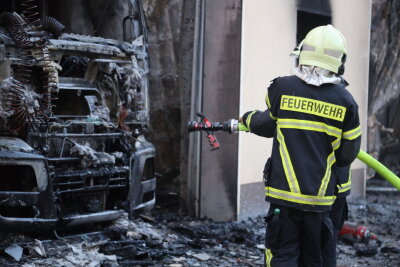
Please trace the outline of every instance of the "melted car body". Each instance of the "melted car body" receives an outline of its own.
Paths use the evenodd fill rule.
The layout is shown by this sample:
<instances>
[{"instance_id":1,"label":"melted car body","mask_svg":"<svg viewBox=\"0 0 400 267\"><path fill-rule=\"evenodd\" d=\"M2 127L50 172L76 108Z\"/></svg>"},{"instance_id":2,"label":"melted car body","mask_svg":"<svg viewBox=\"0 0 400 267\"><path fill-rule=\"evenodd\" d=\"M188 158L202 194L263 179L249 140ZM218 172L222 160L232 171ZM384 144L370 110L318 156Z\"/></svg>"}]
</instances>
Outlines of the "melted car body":
<instances>
[{"instance_id":1,"label":"melted car body","mask_svg":"<svg viewBox=\"0 0 400 267\"><path fill-rule=\"evenodd\" d=\"M155 147L145 139L149 124L148 99L148 69L145 32L139 28L136 38L130 43L104 38L62 33L63 26L53 18L46 18L40 26L34 25L26 18L15 13L2 13L0 17L0 115L0 226L2 230L12 231L57 229L81 224L112 220L118 218L125 210L131 216L137 210L151 208L155 202L155 176L154 167Z\"/></svg>"}]
</instances>

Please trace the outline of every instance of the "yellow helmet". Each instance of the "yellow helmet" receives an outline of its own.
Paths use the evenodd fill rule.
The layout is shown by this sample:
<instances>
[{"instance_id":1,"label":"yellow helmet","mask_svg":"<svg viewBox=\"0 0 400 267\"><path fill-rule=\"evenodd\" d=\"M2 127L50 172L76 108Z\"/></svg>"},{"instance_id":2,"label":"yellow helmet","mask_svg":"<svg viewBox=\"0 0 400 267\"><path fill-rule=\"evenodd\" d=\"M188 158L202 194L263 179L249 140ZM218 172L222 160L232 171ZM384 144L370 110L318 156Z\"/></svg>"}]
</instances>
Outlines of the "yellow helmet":
<instances>
[{"instance_id":1,"label":"yellow helmet","mask_svg":"<svg viewBox=\"0 0 400 267\"><path fill-rule=\"evenodd\" d=\"M299 65L308 65L320 67L331 71L337 74L340 72L340 68L346 59L347 49L347 43L342 33L331 25L324 26L320 26L313 29L308 33L300 45L301 49L299 59Z\"/></svg>"}]
</instances>

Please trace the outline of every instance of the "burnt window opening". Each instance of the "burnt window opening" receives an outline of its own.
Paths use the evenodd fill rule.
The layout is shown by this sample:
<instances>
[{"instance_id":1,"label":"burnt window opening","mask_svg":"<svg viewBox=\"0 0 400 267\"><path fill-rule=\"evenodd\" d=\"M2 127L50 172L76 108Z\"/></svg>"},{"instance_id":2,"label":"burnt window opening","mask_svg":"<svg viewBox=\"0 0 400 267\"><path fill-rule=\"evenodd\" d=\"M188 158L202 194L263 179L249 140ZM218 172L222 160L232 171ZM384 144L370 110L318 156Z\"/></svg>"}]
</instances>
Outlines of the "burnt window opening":
<instances>
[{"instance_id":1,"label":"burnt window opening","mask_svg":"<svg viewBox=\"0 0 400 267\"><path fill-rule=\"evenodd\" d=\"M331 16L323 15L305 11L299 10L297 12L297 28L296 39L297 45L305 38L308 32L316 27L331 24L332 19ZM298 57L296 60L296 65L298 65L299 61Z\"/></svg>"},{"instance_id":2,"label":"burnt window opening","mask_svg":"<svg viewBox=\"0 0 400 267\"><path fill-rule=\"evenodd\" d=\"M147 158L145 162L144 167L142 180L146 180L153 179L155 175L154 162L154 158Z\"/></svg>"},{"instance_id":3,"label":"burnt window opening","mask_svg":"<svg viewBox=\"0 0 400 267\"><path fill-rule=\"evenodd\" d=\"M325 25L333 23L332 22L332 18L331 16L323 15L305 11L299 10L297 12L297 29L296 40L298 45L305 37L309 31L316 27Z\"/></svg>"},{"instance_id":4,"label":"burnt window opening","mask_svg":"<svg viewBox=\"0 0 400 267\"><path fill-rule=\"evenodd\" d=\"M86 57L76 56L64 55L61 60L60 63L61 68L62 66L62 71L59 72L60 77L84 78L87 68L89 60L90 59Z\"/></svg>"},{"instance_id":5,"label":"burnt window opening","mask_svg":"<svg viewBox=\"0 0 400 267\"><path fill-rule=\"evenodd\" d=\"M91 111L88 100L87 100L86 96L91 96L96 97L91 91L77 90L70 90L60 90L57 96L57 100L54 101L55 106L53 109L54 115L59 116L91 116Z\"/></svg>"},{"instance_id":6,"label":"burnt window opening","mask_svg":"<svg viewBox=\"0 0 400 267\"><path fill-rule=\"evenodd\" d=\"M38 191L37 186L36 176L33 167L28 165L0 165L0 177L1 181L0 186L0 191L28 192L33 192Z\"/></svg>"}]
</instances>

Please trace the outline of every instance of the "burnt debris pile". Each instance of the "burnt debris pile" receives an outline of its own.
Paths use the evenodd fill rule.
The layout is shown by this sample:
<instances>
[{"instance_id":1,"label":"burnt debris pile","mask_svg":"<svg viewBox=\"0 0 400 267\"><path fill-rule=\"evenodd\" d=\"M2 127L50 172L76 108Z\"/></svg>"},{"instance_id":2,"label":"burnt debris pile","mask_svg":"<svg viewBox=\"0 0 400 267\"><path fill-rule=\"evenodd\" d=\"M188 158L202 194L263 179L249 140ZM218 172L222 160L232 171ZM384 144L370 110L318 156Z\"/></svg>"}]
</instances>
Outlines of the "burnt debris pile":
<instances>
[{"instance_id":1,"label":"burnt debris pile","mask_svg":"<svg viewBox=\"0 0 400 267\"><path fill-rule=\"evenodd\" d=\"M352 236L346 235L339 237L338 254L338 264L343 266L358 264L361 266L400 266L400 212L399 208L400 202L400 193L388 186L387 182L380 179L375 178L367 181L367 198L362 202L350 203L349 208L349 222L354 223L359 231Z\"/></svg>"},{"instance_id":2,"label":"burnt debris pile","mask_svg":"<svg viewBox=\"0 0 400 267\"><path fill-rule=\"evenodd\" d=\"M117 255L119 264L123 265L154 266L228 266L232 265L243 266L262 266L263 244L265 232L263 226L263 217L243 222L219 223L206 220L195 220L191 218L168 214L152 216L142 216L140 223L141 227L137 227L139 222L127 222L123 220L118 221L106 231L106 235L112 240L101 247L99 251L109 255ZM128 224L121 228L121 224Z\"/></svg>"},{"instance_id":3,"label":"burnt debris pile","mask_svg":"<svg viewBox=\"0 0 400 267\"><path fill-rule=\"evenodd\" d=\"M7 241L2 242L1 246L3 255L0 259L0 264L10 266L22 266L26 267L41 266L176 266L262 266L263 245L262 245L265 233L263 217L242 222L218 223L205 220L194 220L187 217L171 216L171 214L152 216L142 216L143 218L130 221L126 215L97 232L68 236L58 240L35 240L26 236L9 236ZM21 247L23 254L19 259L6 252L11 243L13 247Z\"/></svg>"}]
</instances>

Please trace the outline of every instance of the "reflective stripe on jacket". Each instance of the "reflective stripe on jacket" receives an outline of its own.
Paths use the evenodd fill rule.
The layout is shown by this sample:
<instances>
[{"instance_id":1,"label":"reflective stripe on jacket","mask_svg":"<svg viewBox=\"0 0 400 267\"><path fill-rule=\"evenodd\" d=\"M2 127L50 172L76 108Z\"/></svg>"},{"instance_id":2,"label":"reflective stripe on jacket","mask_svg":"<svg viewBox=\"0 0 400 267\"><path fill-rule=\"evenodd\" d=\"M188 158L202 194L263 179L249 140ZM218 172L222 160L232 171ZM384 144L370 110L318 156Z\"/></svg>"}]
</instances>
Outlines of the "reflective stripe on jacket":
<instances>
[{"instance_id":1,"label":"reflective stripe on jacket","mask_svg":"<svg viewBox=\"0 0 400 267\"><path fill-rule=\"evenodd\" d=\"M343 167L339 167L335 166L333 172L336 176L338 180L337 189L337 197L345 197L349 195L350 195L351 189L351 173L350 166Z\"/></svg>"}]
</instances>

